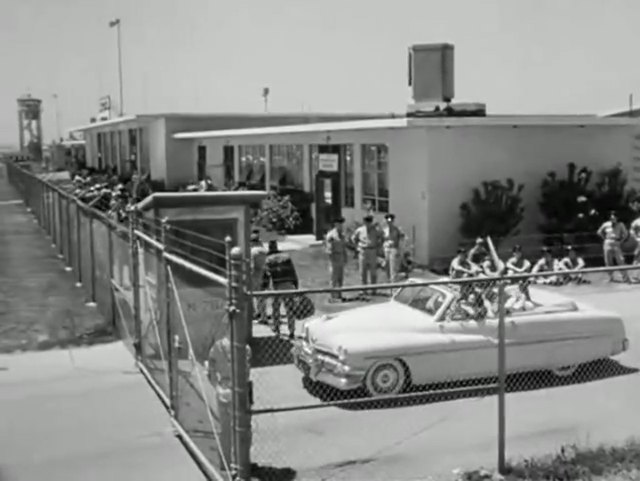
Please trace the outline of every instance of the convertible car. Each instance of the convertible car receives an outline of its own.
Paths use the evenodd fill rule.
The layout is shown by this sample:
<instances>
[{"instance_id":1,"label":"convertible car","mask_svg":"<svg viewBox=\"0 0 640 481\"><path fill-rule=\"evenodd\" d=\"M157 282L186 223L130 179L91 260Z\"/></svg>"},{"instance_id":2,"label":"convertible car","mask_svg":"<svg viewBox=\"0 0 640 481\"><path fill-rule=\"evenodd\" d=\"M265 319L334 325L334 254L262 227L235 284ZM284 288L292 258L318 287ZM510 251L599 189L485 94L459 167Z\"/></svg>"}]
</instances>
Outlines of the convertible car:
<instances>
[{"instance_id":1,"label":"convertible car","mask_svg":"<svg viewBox=\"0 0 640 481\"><path fill-rule=\"evenodd\" d=\"M498 363L498 317L489 300L469 302L474 293L463 293L459 288L442 285L417 285L416 279L397 291L388 302L350 309L339 313L312 318L305 322L301 338L295 341L292 351L295 364L305 377L341 390L364 388L373 397L398 394L411 384L422 385L440 382L496 376ZM505 329L506 363L508 373L549 370L558 376L570 376L581 364L616 355L629 349L623 321L618 315L575 302L556 293L531 286L528 297L515 285L505 288Z\"/></svg>"}]
</instances>

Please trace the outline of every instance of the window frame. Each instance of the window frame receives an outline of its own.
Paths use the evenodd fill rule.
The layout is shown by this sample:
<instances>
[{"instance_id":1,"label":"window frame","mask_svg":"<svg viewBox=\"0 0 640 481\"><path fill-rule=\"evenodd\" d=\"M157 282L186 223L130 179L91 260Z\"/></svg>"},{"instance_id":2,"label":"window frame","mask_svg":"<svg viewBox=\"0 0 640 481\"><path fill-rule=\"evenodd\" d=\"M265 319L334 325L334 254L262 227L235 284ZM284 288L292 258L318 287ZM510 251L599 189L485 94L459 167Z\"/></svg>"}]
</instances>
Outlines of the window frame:
<instances>
[{"instance_id":1,"label":"window frame","mask_svg":"<svg viewBox=\"0 0 640 481\"><path fill-rule=\"evenodd\" d=\"M251 185L247 185L249 188L255 185L260 190L266 190L267 161L268 152L264 144L242 144L238 146L238 177L236 180L237 183L243 182L248 184L243 174L243 164L247 163L242 159L250 154L252 160L255 164L255 158L262 159L257 165L261 165L262 169L261 173L262 181L251 182Z\"/></svg>"},{"instance_id":2,"label":"window frame","mask_svg":"<svg viewBox=\"0 0 640 481\"><path fill-rule=\"evenodd\" d=\"M390 210L389 168L389 148L387 144L361 144L361 208L366 209L370 209L378 213L388 213ZM369 176L373 179L373 194L365 192L365 177ZM381 195L381 187L380 176L385 176L386 184L386 196ZM372 159L369 154L375 148L375 153ZM373 161L374 169L368 166ZM385 167L381 168L381 164Z\"/></svg>"},{"instance_id":3,"label":"window frame","mask_svg":"<svg viewBox=\"0 0 640 481\"><path fill-rule=\"evenodd\" d=\"M299 190L304 191L304 144L269 144L269 179L272 186ZM277 169L285 169L286 173L284 178L293 180L293 183L288 183L280 186L279 182Z\"/></svg>"}]
</instances>

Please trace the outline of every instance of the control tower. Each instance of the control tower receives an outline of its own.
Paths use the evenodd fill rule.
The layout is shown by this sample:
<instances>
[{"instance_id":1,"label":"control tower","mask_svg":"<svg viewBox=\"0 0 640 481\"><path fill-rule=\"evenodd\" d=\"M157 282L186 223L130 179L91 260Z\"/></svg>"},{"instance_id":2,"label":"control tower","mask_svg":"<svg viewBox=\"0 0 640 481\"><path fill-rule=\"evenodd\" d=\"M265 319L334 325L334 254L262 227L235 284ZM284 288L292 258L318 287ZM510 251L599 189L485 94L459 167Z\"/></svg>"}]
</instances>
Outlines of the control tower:
<instances>
[{"instance_id":1,"label":"control tower","mask_svg":"<svg viewBox=\"0 0 640 481\"><path fill-rule=\"evenodd\" d=\"M18 107L19 146L22 153L27 154L34 160L38 161L42 161L42 150L43 146L42 139L42 103L41 99L33 98L29 93L17 99Z\"/></svg>"}]
</instances>

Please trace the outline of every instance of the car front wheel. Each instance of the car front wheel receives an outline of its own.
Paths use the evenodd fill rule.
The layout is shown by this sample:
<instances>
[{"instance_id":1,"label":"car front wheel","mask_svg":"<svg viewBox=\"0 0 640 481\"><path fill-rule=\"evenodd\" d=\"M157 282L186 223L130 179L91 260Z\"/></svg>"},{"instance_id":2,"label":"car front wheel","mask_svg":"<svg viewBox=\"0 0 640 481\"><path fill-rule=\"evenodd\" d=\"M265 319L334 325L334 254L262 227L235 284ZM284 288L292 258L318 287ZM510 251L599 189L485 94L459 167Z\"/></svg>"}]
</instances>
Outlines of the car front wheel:
<instances>
[{"instance_id":1,"label":"car front wheel","mask_svg":"<svg viewBox=\"0 0 640 481\"><path fill-rule=\"evenodd\" d=\"M392 360L379 361L372 365L368 371L365 378L365 388L367 392L371 397L375 397L399 394L403 389L407 382L407 374L403 365L399 360L394 359Z\"/></svg>"}]
</instances>

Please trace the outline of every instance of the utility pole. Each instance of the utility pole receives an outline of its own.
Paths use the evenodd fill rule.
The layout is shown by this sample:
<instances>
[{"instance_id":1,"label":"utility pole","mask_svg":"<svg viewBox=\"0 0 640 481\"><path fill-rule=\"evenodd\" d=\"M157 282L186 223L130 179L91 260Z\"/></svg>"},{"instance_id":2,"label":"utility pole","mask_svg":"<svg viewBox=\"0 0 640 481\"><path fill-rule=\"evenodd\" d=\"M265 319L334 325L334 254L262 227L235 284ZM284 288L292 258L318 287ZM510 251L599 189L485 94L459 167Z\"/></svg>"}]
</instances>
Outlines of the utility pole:
<instances>
[{"instance_id":1,"label":"utility pole","mask_svg":"<svg viewBox=\"0 0 640 481\"><path fill-rule=\"evenodd\" d=\"M262 95L264 103L264 111L265 113L268 112L268 97L270 93L270 88L268 87L264 87L262 93Z\"/></svg>"},{"instance_id":2,"label":"utility pole","mask_svg":"<svg viewBox=\"0 0 640 481\"><path fill-rule=\"evenodd\" d=\"M118 65L119 87L119 114L121 118L124 114L123 87L122 57L121 38L121 21L119 17L109 22L109 28L116 28L117 32L117 43Z\"/></svg>"},{"instance_id":3,"label":"utility pole","mask_svg":"<svg viewBox=\"0 0 640 481\"><path fill-rule=\"evenodd\" d=\"M59 102L59 98L57 93L54 93L52 96L54 100L55 115L56 131L57 139L58 141L63 138L62 137L60 127L60 115Z\"/></svg>"}]
</instances>

